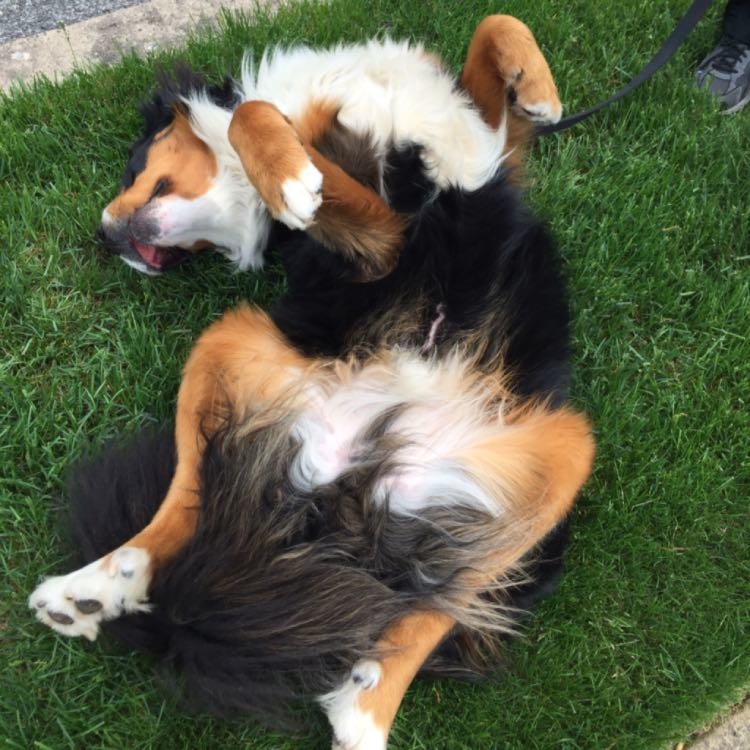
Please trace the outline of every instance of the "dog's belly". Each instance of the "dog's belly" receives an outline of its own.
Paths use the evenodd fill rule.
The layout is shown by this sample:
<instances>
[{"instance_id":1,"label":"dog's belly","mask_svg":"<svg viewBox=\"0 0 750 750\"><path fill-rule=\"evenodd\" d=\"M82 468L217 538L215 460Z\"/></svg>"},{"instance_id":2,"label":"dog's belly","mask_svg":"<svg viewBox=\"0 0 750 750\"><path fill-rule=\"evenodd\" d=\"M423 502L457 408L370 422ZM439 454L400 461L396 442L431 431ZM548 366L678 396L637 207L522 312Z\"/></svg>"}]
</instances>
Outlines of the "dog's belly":
<instances>
[{"instance_id":1,"label":"dog's belly","mask_svg":"<svg viewBox=\"0 0 750 750\"><path fill-rule=\"evenodd\" d=\"M305 397L306 405L291 429L300 446L290 476L299 489L308 490L334 481L347 471L383 462L373 489L375 501L388 502L391 511L409 514L418 513L439 499L443 507L460 504L497 516L502 512L499 498L493 498L472 475L464 461L472 446L505 429L495 393L483 382L471 375L465 363L456 357L435 362L402 352L389 354L354 371L338 372L308 388Z\"/></svg>"}]
</instances>

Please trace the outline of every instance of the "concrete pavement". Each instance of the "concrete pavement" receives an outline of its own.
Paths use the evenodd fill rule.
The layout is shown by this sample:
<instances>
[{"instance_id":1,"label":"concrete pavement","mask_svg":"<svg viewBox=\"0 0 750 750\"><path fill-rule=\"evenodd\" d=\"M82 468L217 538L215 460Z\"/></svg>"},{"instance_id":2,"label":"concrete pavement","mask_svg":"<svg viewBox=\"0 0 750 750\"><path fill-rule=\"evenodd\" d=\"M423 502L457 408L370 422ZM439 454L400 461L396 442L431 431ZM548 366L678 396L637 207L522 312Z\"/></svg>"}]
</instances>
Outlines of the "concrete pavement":
<instances>
[{"instance_id":1,"label":"concrete pavement","mask_svg":"<svg viewBox=\"0 0 750 750\"><path fill-rule=\"evenodd\" d=\"M73 24L18 38L0 45L0 87L7 92L14 82L30 80L40 74L55 80L76 68L93 63L113 63L125 52L132 50L142 54L178 44L191 32L202 26L214 24L219 7L251 13L261 4L266 7L277 7L282 0L225 0L219 3L203 0L153 0L117 10ZM3 0L3 16L8 12L7 5L22 6L26 3ZM123 5L135 0L108 0ZM40 20L42 27L50 21L50 16Z\"/></svg>"},{"instance_id":2,"label":"concrete pavement","mask_svg":"<svg viewBox=\"0 0 750 750\"><path fill-rule=\"evenodd\" d=\"M686 750L750 750L750 702L747 698L743 704L730 711L728 715L718 717L713 727L685 746Z\"/></svg>"},{"instance_id":3,"label":"concrete pavement","mask_svg":"<svg viewBox=\"0 0 750 750\"><path fill-rule=\"evenodd\" d=\"M117 9L142 3L148 0L0 0L0 44L19 38L54 29L62 25L70 25L89 18L100 16Z\"/></svg>"},{"instance_id":4,"label":"concrete pavement","mask_svg":"<svg viewBox=\"0 0 750 750\"><path fill-rule=\"evenodd\" d=\"M142 54L181 43L189 33L202 26L214 24L219 7L252 13L261 1L264 6L277 7L284 0L223 0L219 3L203 0L96 0L96 4L83 0L79 3L65 3L65 11L49 11L44 15L19 17L45 4L26 0L0 0L0 19L7 41L0 45L0 87L7 91L14 82L27 82L37 75L44 75L55 81L74 68L94 63L113 63L124 52L132 50ZM675 750L750 750L750 702L746 702L725 716L719 717L713 727L690 742L676 746ZM36 27L45 31L20 37ZM90 17L93 8L104 15ZM86 20L70 23L83 16ZM61 21L70 25L58 27ZM112 6L119 9L107 13Z\"/></svg>"}]
</instances>

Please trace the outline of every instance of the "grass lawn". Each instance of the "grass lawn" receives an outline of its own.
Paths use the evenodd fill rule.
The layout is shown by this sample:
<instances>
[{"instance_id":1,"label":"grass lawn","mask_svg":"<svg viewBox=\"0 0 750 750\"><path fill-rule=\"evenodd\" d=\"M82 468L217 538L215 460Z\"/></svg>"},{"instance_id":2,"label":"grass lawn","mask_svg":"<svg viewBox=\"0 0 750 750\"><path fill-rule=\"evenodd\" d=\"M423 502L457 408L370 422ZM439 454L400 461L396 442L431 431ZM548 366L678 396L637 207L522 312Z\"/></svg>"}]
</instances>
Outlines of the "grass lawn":
<instances>
[{"instance_id":1,"label":"grass lawn","mask_svg":"<svg viewBox=\"0 0 750 750\"><path fill-rule=\"evenodd\" d=\"M750 338L750 110L723 118L708 97L692 88L692 69L716 38L720 2L661 74L625 101L568 133L543 139L531 154L529 198L551 222L567 258L575 319L576 369L574 399L593 416L599 447L596 470L577 506L568 571L558 595L541 606L522 639L509 646L504 676L493 684L421 683L411 688L395 726L392 747L431 750L510 748L521 750L666 748L682 740L750 689L750 486ZM140 127L134 104L151 88L155 61L130 57L116 67L73 75L58 86L40 82L0 103L0 748L51 750L67 748L258 749L325 748L329 737L323 721L307 735L279 736L248 722L230 724L185 714L164 695L152 664L107 642L66 641L34 622L24 602L42 574L67 572L70 558L58 520L65 469L85 446L172 414L181 364L198 332L239 298L268 301L284 282L279 269L235 276L216 255L154 281L99 253L92 238L101 210L116 191L127 148ZM458 70L474 26L498 5L482 0L333 0L325 6L298 4L252 24L227 18L219 36L198 36L182 52L192 63L213 74L236 71L242 50L280 41L321 44L368 37L380 31L422 39ZM569 112L599 101L637 72L675 25L688 0L612 2L596 0L507 0L501 7L529 22L548 56Z\"/></svg>"}]
</instances>

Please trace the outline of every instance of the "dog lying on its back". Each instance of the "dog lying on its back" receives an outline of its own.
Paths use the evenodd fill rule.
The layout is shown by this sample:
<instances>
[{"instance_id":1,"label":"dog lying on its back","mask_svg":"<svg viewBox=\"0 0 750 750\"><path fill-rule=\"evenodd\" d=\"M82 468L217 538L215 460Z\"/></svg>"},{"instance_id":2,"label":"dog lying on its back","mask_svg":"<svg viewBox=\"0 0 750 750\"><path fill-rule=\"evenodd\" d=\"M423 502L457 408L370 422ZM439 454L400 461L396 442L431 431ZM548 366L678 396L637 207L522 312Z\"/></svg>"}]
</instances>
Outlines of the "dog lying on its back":
<instances>
[{"instance_id":1,"label":"dog lying on its back","mask_svg":"<svg viewBox=\"0 0 750 750\"><path fill-rule=\"evenodd\" d=\"M487 121L460 90L449 89L443 116L459 112L464 159L453 159L445 132L408 131L409 116L394 96L390 130L379 129L381 111L372 111L372 135L346 110L345 101L314 99L298 111L255 101L224 113L229 136L222 152L198 138L217 105L195 90L154 137L143 142L142 168L105 212L103 232L124 259L142 270L160 271L207 241L223 244L240 265L259 265L271 231L289 275L289 289L269 315L246 307L227 314L200 337L186 365L177 403L175 458L165 437L142 438L130 452L111 452L77 479L78 535L90 565L69 575L46 580L29 599L39 619L62 633L96 638L101 623L113 619L123 635L160 654L181 672L187 691L201 705L219 711L251 710L265 715L312 698L325 707L338 748L383 748L404 691L421 667L480 670L491 665L495 636L512 628L520 580L535 569L527 558L565 518L590 470L594 451L588 421L566 406L569 377L568 315L559 259L544 227L527 211L504 163L515 115L506 106L508 69L533 90L533 74L496 41L511 38L522 61L541 57L530 34L516 39L518 21L493 16L478 27L462 78ZM210 213L231 172L245 177L246 212ZM345 145L340 162L360 166L367 183L348 189L352 176L322 153L325 140ZM440 70L423 52L387 44L377 49L401 51L406 61ZM187 151L168 175L161 170L176 144ZM329 113L305 126L307 111Z\"/></svg>"}]
</instances>

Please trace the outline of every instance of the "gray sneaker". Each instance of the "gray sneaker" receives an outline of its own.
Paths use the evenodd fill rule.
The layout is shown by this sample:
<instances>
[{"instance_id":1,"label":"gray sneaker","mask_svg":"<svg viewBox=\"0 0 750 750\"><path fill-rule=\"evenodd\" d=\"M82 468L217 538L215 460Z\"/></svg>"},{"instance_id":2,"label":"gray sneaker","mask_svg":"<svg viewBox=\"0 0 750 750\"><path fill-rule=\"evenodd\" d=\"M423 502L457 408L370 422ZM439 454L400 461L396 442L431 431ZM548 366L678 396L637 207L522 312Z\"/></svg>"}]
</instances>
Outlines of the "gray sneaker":
<instances>
[{"instance_id":1,"label":"gray sneaker","mask_svg":"<svg viewBox=\"0 0 750 750\"><path fill-rule=\"evenodd\" d=\"M723 106L723 113L730 114L738 111L750 101L750 45L744 43L724 35L717 45L698 66L695 77L699 88L705 88L719 99Z\"/></svg>"}]
</instances>

